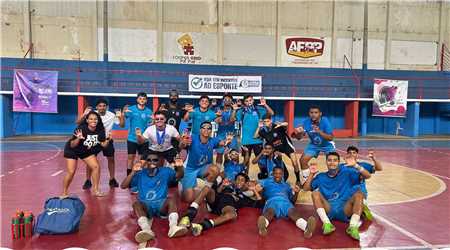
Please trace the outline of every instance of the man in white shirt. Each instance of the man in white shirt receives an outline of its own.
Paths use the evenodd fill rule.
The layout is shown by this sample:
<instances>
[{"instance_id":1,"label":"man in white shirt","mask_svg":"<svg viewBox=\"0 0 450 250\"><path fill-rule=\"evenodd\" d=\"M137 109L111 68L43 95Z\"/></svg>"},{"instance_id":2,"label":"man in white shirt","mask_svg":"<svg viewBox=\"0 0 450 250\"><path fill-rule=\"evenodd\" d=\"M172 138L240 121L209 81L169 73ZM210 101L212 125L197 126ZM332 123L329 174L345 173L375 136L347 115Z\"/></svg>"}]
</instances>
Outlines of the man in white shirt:
<instances>
[{"instance_id":1,"label":"man in white shirt","mask_svg":"<svg viewBox=\"0 0 450 250\"><path fill-rule=\"evenodd\" d=\"M101 98L96 101L96 111L101 117L105 130L105 135L108 136L111 132L114 124L119 124L119 118L113 113L108 110L108 102L105 98ZM112 138L107 147L102 150L104 156L107 157L108 164L108 168L110 177L109 183L110 187L114 188L119 186L115 178L115 158L114 160L115 149L113 143ZM87 168L86 175L86 180L83 186L83 189L90 189L92 185L91 180L91 172L89 168ZM82 117L80 117L77 123L82 120L85 115L91 111L91 107L87 107ZM121 116L121 113L117 111L117 115Z\"/></svg>"},{"instance_id":2,"label":"man in white shirt","mask_svg":"<svg viewBox=\"0 0 450 250\"><path fill-rule=\"evenodd\" d=\"M166 114L162 111L156 111L154 114L154 125L150 126L143 132L139 129L136 130L136 137L139 144L145 143L145 141L149 141L149 145L148 152L143 155L153 154L157 154L161 158L165 159L169 163L174 163L174 159L177 155L178 151L173 147L172 142L174 139L178 141L180 140L180 135L177 129L173 126L166 123Z\"/></svg>"}]
</instances>

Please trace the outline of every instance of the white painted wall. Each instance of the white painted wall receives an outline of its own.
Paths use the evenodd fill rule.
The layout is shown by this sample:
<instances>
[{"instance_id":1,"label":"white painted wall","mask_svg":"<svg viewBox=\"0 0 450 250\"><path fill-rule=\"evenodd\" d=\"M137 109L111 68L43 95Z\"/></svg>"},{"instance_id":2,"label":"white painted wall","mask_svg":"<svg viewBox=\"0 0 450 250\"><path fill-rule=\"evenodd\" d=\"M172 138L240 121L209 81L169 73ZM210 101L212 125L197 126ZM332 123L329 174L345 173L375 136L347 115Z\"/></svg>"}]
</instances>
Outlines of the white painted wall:
<instances>
[{"instance_id":1,"label":"white painted wall","mask_svg":"<svg viewBox=\"0 0 450 250\"><path fill-rule=\"evenodd\" d=\"M364 1L340 1L242 0L200 0L194 1L170 0L110 1L108 6L109 18L109 60L123 61L183 63L174 59L173 54L180 53L180 46L172 39L181 34L187 33L195 37L195 50L202 54L201 64L254 65L305 67L344 67L343 59L346 55L352 63L353 68L360 68L362 63L362 46ZM27 50L30 42L29 32L28 11L32 11L31 18L31 30L35 58L102 60L103 5L101 1L51 1L31 0L30 10L27 1L0 1L1 19L1 57L22 57ZM437 70L440 60L440 47L443 42L450 48L450 1L403 1L369 0L369 48L368 67L376 69L400 69ZM286 54L284 42L287 36L322 37L328 39L323 56L301 63L292 63L292 57Z\"/></svg>"}]
</instances>

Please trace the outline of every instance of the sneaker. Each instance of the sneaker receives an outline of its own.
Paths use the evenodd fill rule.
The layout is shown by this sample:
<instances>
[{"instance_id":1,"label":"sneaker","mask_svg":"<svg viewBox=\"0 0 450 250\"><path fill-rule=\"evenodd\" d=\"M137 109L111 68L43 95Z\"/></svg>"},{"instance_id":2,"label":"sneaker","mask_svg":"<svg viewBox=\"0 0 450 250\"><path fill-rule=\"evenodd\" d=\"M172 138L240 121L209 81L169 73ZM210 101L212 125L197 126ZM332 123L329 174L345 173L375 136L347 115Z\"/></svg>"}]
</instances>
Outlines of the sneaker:
<instances>
[{"instance_id":1,"label":"sneaker","mask_svg":"<svg viewBox=\"0 0 450 250\"><path fill-rule=\"evenodd\" d=\"M324 236L325 235L328 235L335 231L335 226L333 224L329 223L324 223L322 227L323 231Z\"/></svg>"},{"instance_id":2,"label":"sneaker","mask_svg":"<svg viewBox=\"0 0 450 250\"><path fill-rule=\"evenodd\" d=\"M135 238L136 242L141 243L146 242L155 238L155 235L153 231L151 230L142 230L135 234Z\"/></svg>"},{"instance_id":3,"label":"sneaker","mask_svg":"<svg viewBox=\"0 0 450 250\"><path fill-rule=\"evenodd\" d=\"M181 226L183 226L187 228L191 226L190 220L188 216L183 216L180 221L179 224Z\"/></svg>"},{"instance_id":4,"label":"sneaker","mask_svg":"<svg viewBox=\"0 0 450 250\"><path fill-rule=\"evenodd\" d=\"M130 188L130 193L133 194L138 194L138 190L137 186L134 186Z\"/></svg>"},{"instance_id":5,"label":"sneaker","mask_svg":"<svg viewBox=\"0 0 450 250\"><path fill-rule=\"evenodd\" d=\"M346 229L346 233L352 238L359 241L360 239L359 233L359 229L355 226L350 226Z\"/></svg>"},{"instance_id":6,"label":"sneaker","mask_svg":"<svg viewBox=\"0 0 450 250\"><path fill-rule=\"evenodd\" d=\"M373 219L373 215L370 210L368 206L365 204L363 204L362 210L362 214L367 220L372 221Z\"/></svg>"},{"instance_id":7,"label":"sneaker","mask_svg":"<svg viewBox=\"0 0 450 250\"><path fill-rule=\"evenodd\" d=\"M268 235L267 234L266 219L264 216L259 216L259 219L258 217L257 223L259 235L264 236Z\"/></svg>"},{"instance_id":8,"label":"sneaker","mask_svg":"<svg viewBox=\"0 0 450 250\"><path fill-rule=\"evenodd\" d=\"M92 184L90 180L86 180L83 185L82 188L85 190L90 189L92 186Z\"/></svg>"},{"instance_id":9,"label":"sneaker","mask_svg":"<svg viewBox=\"0 0 450 250\"><path fill-rule=\"evenodd\" d=\"M188 230L186 227L182 226L174 225L169 228L168 237L170 238L179 237L187 234Z\"/></svg>"},{"instance_id":10,"label":"sneaker","mask_svg":"<svg viewBox=\"0 0 450 250\"><path fill-rule=\"evenodd\" d=\"M316 225L316 219L312 216L310 216L307 221L307 225L305 230L304 233L304 237L307 238L311 238L315 229Z\"/></svg>"},{"instance_id":11,"label":"sneaker","mask_svg":"<svg viewBox=\"0 0 450 250\"><path fill-rule=\"evenodd\" d=\"M201 235L203 228L204 227L200 224L194 223L192 223L192 233L194 236L198 236Z\"/></svg>"},{"instance_id":12,"label":"sneaker","mask_svg":"<svg viewBox=\"0 0 450 250\"><path fill-rule=\"evenodd\" d=\"M119 185L115 178L114 178L109 181L109 185L112 189L113 188L119 187Z\"/></svg>"}]
</instances>

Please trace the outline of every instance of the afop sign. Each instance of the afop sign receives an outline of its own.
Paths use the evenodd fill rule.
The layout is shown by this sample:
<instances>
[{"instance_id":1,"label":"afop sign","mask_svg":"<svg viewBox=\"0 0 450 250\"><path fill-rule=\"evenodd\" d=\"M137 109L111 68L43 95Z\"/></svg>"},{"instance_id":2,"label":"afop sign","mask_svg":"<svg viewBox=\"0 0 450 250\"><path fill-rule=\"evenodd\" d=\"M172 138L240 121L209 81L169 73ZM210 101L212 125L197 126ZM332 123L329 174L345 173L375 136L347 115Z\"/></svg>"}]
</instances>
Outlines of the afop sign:
<instances>
[{"instance_id":1,"label":"afop sign","mask_svg":"<svg viewBox=\"0 0 450 250\"><path fill-rule=\"evenodd\" d=\"M303 58L308 58L320 56L323 54L325 45L325 41L321 39L311 38L305 38L296 37L292 38L288 38L285 42L287 54L298 57Z\"/></svg>"},{"instance_id":2,"label":"afop sign","mask_svg":"<svg viewBox=\"0 0 450 250\"><path fill-rule=\"evenodd\" d=\"M189 78L188 88L190 92L214 92L243 93L262 93L262 76L229 76L207 75L191 75L190 73Z\"/></svg>"}]
</instances>

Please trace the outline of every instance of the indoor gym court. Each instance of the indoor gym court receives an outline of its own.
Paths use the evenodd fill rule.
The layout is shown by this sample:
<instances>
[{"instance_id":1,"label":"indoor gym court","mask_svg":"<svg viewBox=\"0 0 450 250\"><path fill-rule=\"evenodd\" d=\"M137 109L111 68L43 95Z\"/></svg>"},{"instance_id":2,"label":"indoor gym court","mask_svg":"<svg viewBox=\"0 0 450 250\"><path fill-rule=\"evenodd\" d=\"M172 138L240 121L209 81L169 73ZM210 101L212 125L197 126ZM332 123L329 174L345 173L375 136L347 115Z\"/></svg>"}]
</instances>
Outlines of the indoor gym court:
<instances>
[{"instance_id":1,"label":"indoor gym court","mask_svg":"<svg viewBox=\"0 0 450 250\"><path fill-rule=\"evenodd\" d=\"M193 89L193 79L198 77L226 79L243 77L246 87L256 77L260 90L253 92L256 100L263 95L275 112L274 121L288 121L289 133L307 117L310 105L319 105L324 115L331 120L338 152L343 156L348 145L357 145L362 160L372 148L385 169L376 173L367 181L369 206L375 216L373 221L362 220L360 242L353 240L345 233L346 223L335 222L336 230L331 236L323 236L319 219L310 201L310 193L302 192L296 204L305 217L314 215L318 223L312 239L305 240L301 231L289 220L275 220L270 224L268 237L258 236L256 222L261 210L247 208L241 209L237 220L209 231L198 237L188 236L169 240L167 220L156 219L152 226L157 238L147 243L148 248L193 250L223 248L244 250L325 249L450 249L450 169L448 163L450 156L450 2L445 0L429 1L374 0L356 1L326 0L267 0L263 1L235 0L123 0L12 1L2 0L0 4L1 14L0 78L0 181L1 207L0 248L56 250L74 247L93 250L114 249L138 249L134 236L139 229L130 204L137 198L127 190L109 188L106 160L100 153L101 173L101 188L108 196L97 198L81 188L85 178L85 164L80 162L69 191L84 202L86 209L78 232L66 235L35 235L30 239L12 240L11 235L11 218L18 209L31 210L35 216L42 212L45 199L61 195L63 177L67 170L63 153L64 145L76 126L74 122L98 97L105 97L110 102L109 111L115 111L136 102L136 93L144 91L148 94L148 107L154 111L167 100L170 89L179 90L181 104L187 102L196 105L201 93L220 100L225 91L209 88ZM16 72L24 70L38 75L52 72L53 98L58 101L46 111L15 110L14 100L27 97L29 92L18 98L14 94ZM119 183L125 178L127 123L125 128L113 127L116 151L116 178ZM388 107L392 101L404 111L397 117L391 113L375 114L375 103L382 99ZM379 80L392 84L381 98L375 87ZM406 88L400 98L388 98L392 86ZM309 139L294 142L297 152L302 153ZM251 91L245 88L231 93L237 98ZM325 171L324 154L317 159L321 171ZM254 179L257 175L257 167L253 165L249 176ZM178 199L180 212L188 206ZM202 205L200 215L210 216ZM169 195L178 196L177 189L172 189ZM33 83L40 78L29 77L28 81ZM48 94L45 87L40 94Z\"/></svg>"},{"instance_id":2,"label":"indoor gym court","mask_svg":"<svg viewBox=\"0 0 450 250\"><path fill-rule=\"evenodd\" d=\"M237 221L218 227L197 237L191 235L170 240L167 236L168 226L166 220L156 219L152 226L157 236L155 240L148 243L147 247L167 249L209 249L224 247L239 249L288 249L298 247L328 249L371 248L394 249L437 249L450 247L450 204L448 160L450 156L450 146L448 138L413 139L386 139L370 138L368 139L341 139L336 141L338 152L343 154L348 145L355 145L361 149L360 154L363 158L369 148L374 149L378 160L382 161L385 170L374 174L367 182L369 206L376 217L372 222L364 221L361 227L361 242L354 241L345 234L345 223L336 222L336 230L331 236L321 236L320 222L311 239L305 240L300 230L291 222L281 219L270 223L268 236L264 238L257 234L256 220L261 211L257 209L244 208L240 210ZM10 230L2 230L2 246L14 249L62 249L72 247L79 247L89 249L137 249L137 244L134 240L134 235L138 229L130 204L136 198L126 190L110 189L107 183L106 160L100 156L102 167L102 190L108 193L107 197L95 198L81 188L84 181L84 165L80 164L73 182L70 188L70 192L79 196L87 207L78 233L56 236L35 236L30 240L11 240ZM1 176L1 203L2 229L9 228L9 218L18 207L29 209L36 214L42 211L43 202L46 198L59 195L65 168L65 164L62 153L64 142L63 138L55 138L50 141L45 141L41 138L26 137L1 141L2 172ZM310 201L308 196L302 193L297 204L305 216L316 215ZM124 162L126 153L125 142L121 141L116 144L116 162ZM322 154L317 161L322 171L324 167L324 159ZM118 166L117 178L120 182L125 176ZM299 153L306 144L295 143ZM250 171L250 178L255 177L255 171ZM177 195L176 190L172 190L172 195Z\"/></svg>"}]
</instances>

